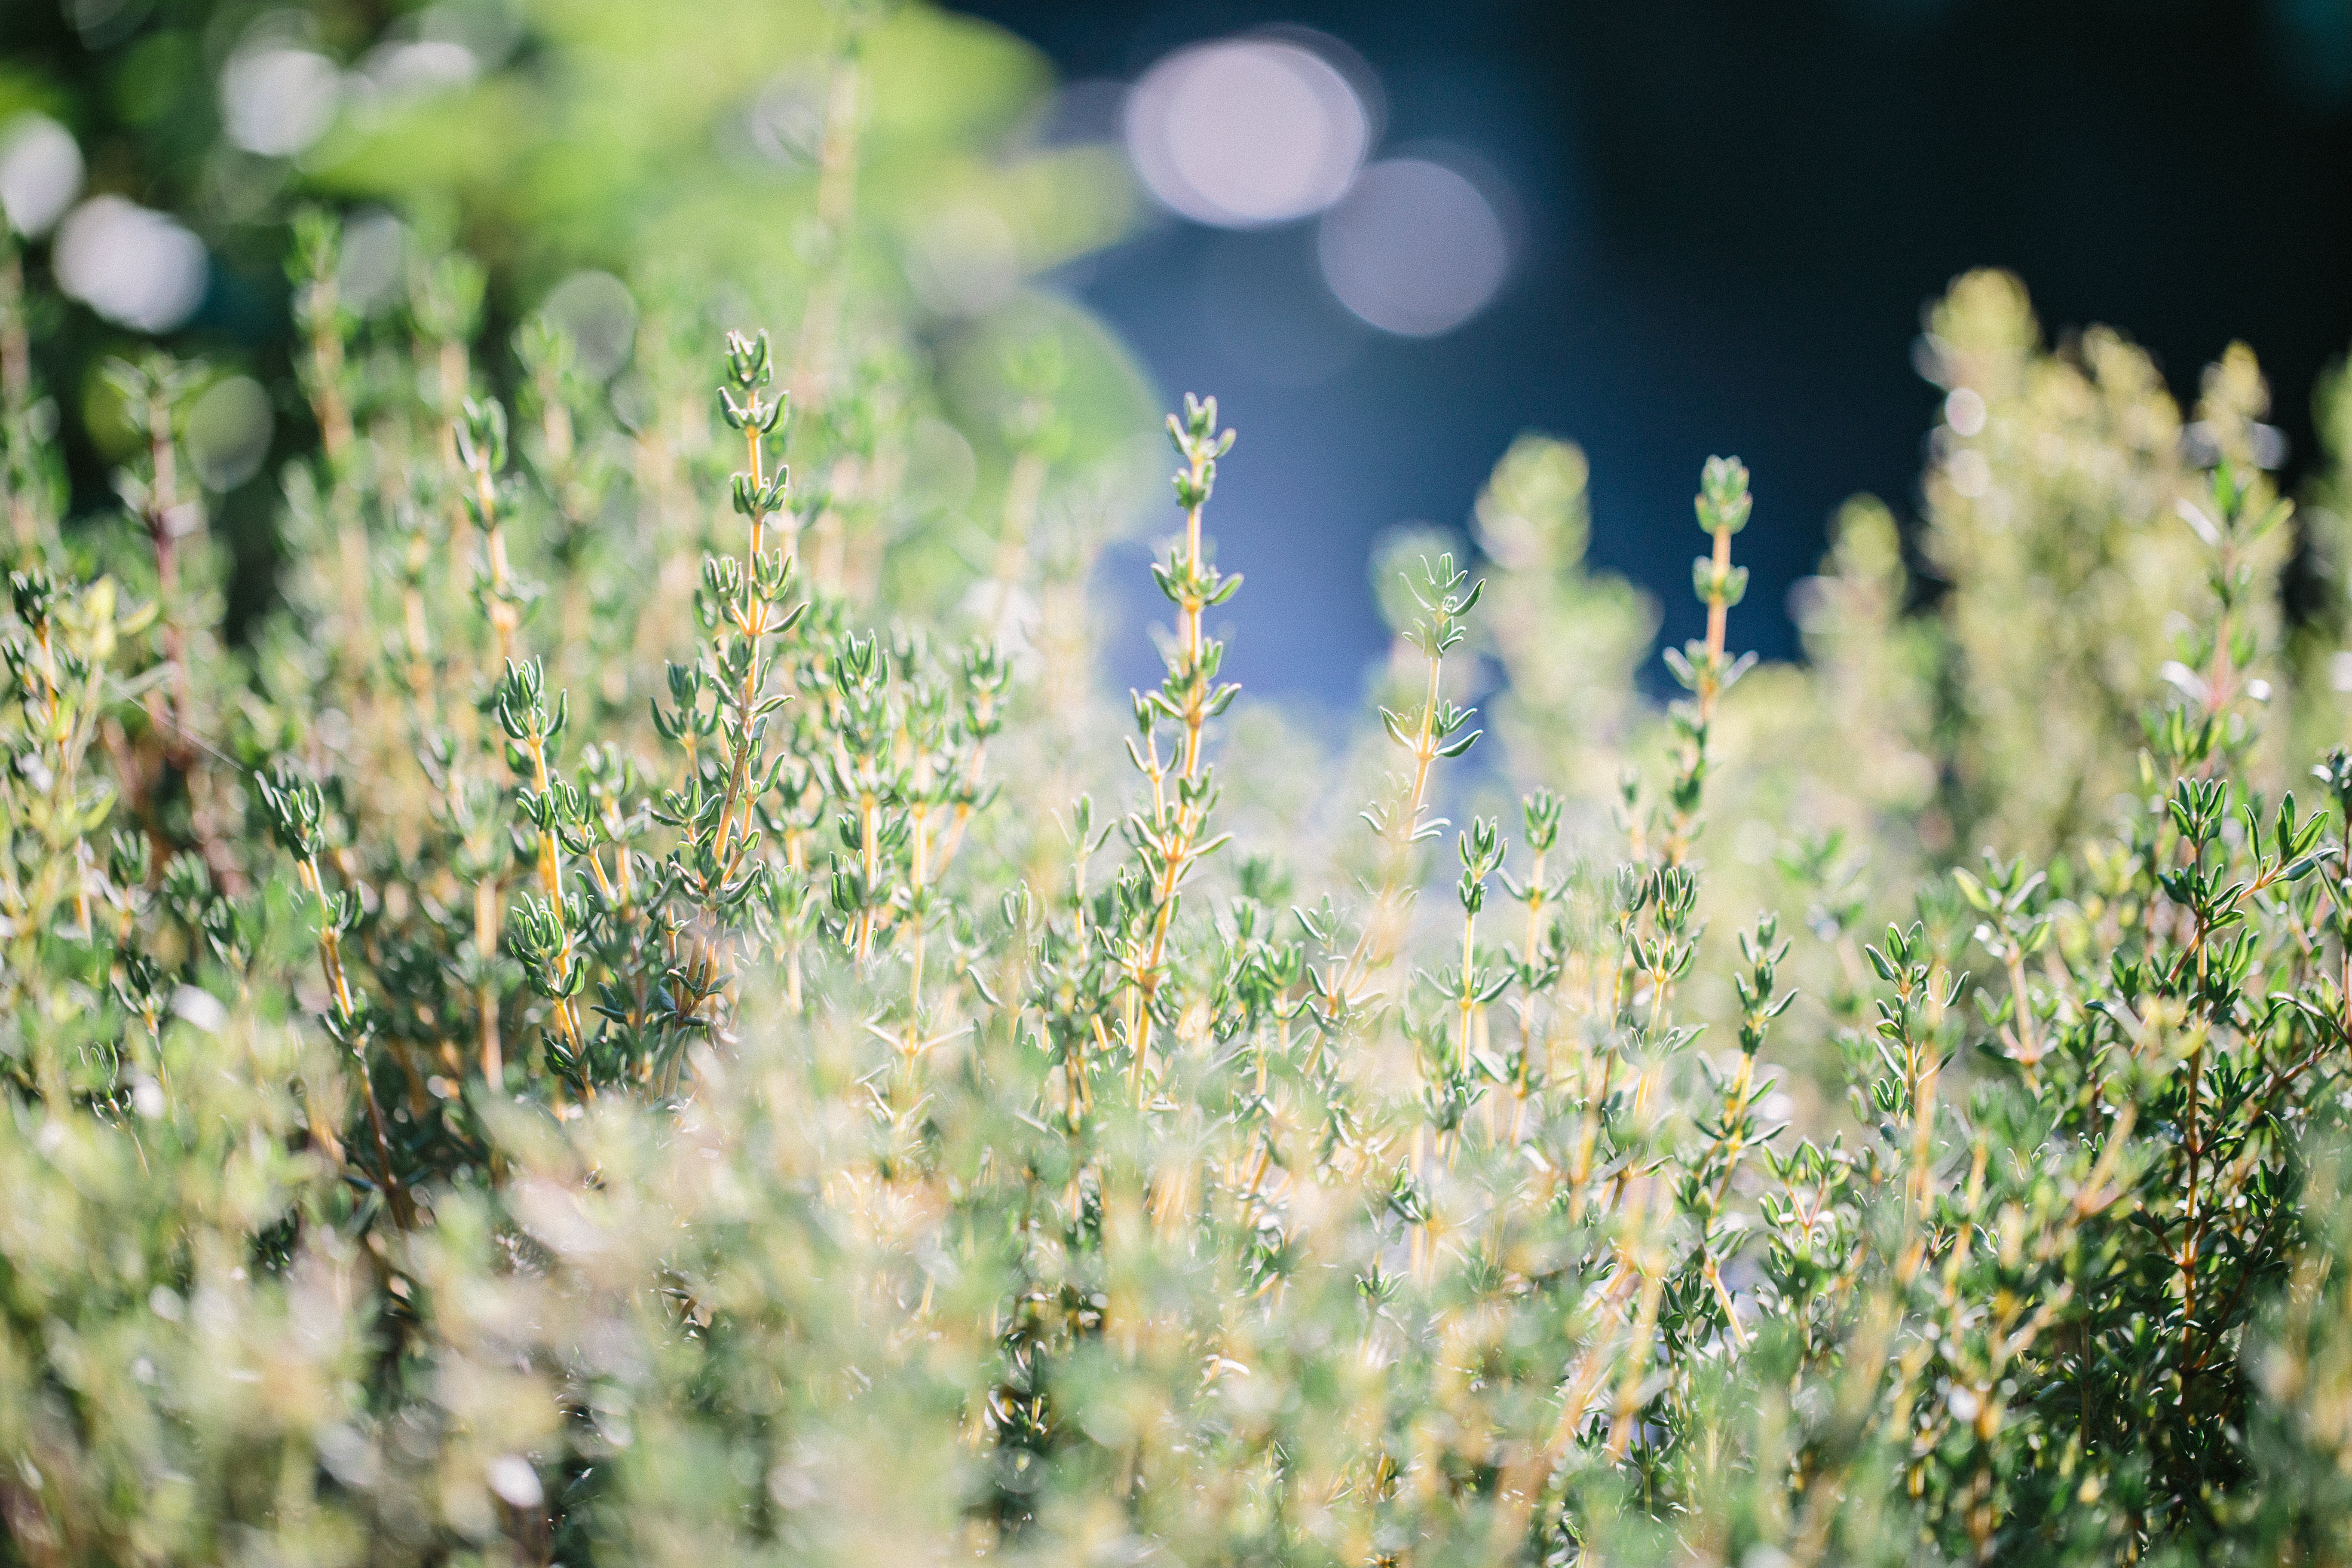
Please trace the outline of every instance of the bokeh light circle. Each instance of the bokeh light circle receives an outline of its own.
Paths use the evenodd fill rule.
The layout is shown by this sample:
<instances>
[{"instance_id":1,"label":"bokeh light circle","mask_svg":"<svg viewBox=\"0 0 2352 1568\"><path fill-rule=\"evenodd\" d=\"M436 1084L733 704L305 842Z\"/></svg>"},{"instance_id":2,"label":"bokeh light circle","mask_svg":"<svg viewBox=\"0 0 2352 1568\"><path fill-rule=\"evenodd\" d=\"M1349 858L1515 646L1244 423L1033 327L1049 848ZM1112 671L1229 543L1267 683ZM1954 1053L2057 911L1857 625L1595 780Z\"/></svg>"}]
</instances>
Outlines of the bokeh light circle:
<instances>
[{"instance_id":1,"label":"bokeh light circle","mask_svg":"<svg viewBox=\"0 0 2352 1568\"><path fill-rule=\"evenodd\" d=\"M1429 337L1450 331L1472 319L1491 301L1508 274L1511 246L1496 205L1460 172L1423 158L1398 158L1367 167L1343 199L1324 216L1318 231L1318 255L1326 282L1347 309L1375 328L1401 336Z\"/></svg>"},{"instance_id":2,"label":"bokeh light circle","mask_svg":"<svg viewBox=\"0 0 2352 1568\"><path fill-rule=\"evenodd\" d=\"M638 316L635 302L625 283L609 272L592 269L573 273L554 287L541 303L541 314L572 338L576 369L584 376L598 383L608 380L627 362L634 349Z\"/></svg>"},{"instance_id":3,"label":"bokeh light circle","mask_svg":"<svg viewBox=\"0 0 2352 1568\"><path fill-rule=\"evenodd\" d=\"M202 302L210 279L205 246L192 232L167 216L112 195L98 195L76 207L58 226L52 262L61 290L110 321L147 332L164 332L184 323Z\"/></svg>"},{"instance_id":4,"label":"bokeh light circle","mask_svg":"<svg viewBox=\"0 0 2352 1568\"><path fill-rule=\"evenodd\" d=\"M926 308L947 318L982 315L1011 295L1019 283L1022 268L1015 237L1001 215L979 202L948 205L923 224L910 249L905 268L911 289Z\"/></svg>"},{"instance_id":5,"label":"bokeh light circle","mask_svg":"<svg viewBox=\"0 0 2352 1568\"><path fill-rule=\"evenodd\" d=\"M341 304L366 318L397 303L403 297L406 278L408 238L406 226L394 213L383 208L363 208L346 217L337 255L337 296Z\"/></svg>"},{"instance_id":6,"label":"bokeh light circle","mask_svg":"<svg viewBox=\"0 0 2352 1568\"><path fill-rule=\"evenodd\" d=\"M260 383L247 375L232 375L215 384L196 400L186 416L184 437L191 462L205 488L221 493L234 489L257 474L268 454L275 423L268 393Z\"/></svg>"},{"instance_id":7,"label":"bokeh light circle","mask_svg":"<svg viewBox=\"0 0 2352 1568\"><path fill-rule=\"evenodd\" d=\"M68 131L46 115L29 112L18 115L0 128L0 216L21 235L38 236L54 225L81 190L85 166L77 142Z\"/></svg>"},{"instance_id":8,"label":"bokeh light circle","mask_svg":"<svg viewBox=\"0 0 2352 1568\"><path fill-rule=\"evenodd\" d=\"M1146 73L1129 97L1123 125L1129 154L1143 183L1159 200L1183 216L1215 226L1246 228L1296 220L1328 207L1347 191L1369 149L1372 121L1362 100L1342 71L1307 47L1278 37L1249 37L1194 46L1168 56Z\"/></svg>"},{"instance_id":9,"label":"bokeh light circle","mask_svg":"<svg viewBox=\"0 0 2352 1568\"><path fill-rule=\"evenodd\" d=\"M342 75L331 60L312 50L289 47L268 47L238 52L224 68L220 82L223 129L230 142L264 156L285 157L299 153L316 142L332 123L341 94Z\"/></svg>"}]
</instances>

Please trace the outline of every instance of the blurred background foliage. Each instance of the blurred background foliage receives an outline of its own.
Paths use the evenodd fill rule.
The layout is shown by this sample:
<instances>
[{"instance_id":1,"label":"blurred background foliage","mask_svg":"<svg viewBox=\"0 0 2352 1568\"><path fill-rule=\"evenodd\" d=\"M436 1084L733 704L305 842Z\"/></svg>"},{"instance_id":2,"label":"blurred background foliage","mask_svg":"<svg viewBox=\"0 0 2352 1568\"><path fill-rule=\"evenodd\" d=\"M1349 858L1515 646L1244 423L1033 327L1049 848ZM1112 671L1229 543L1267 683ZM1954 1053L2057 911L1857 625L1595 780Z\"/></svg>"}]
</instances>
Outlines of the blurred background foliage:
<instances>
[{"instance_id":1,"label":"blurred background foliage","mask_svg":"<svg viewBox=\"0 0 2352 1568\"><path fill-rule=\"evenodd\" d=\"M407 5L325 0L292 6L226 0L70 0L12 5L0 19L0 124L34 113L64 127L79 149L81 197L115 195L184 224L204 247L201 295L160 339L169 349L286 389L297 344L286 266L289 216L305 202L331 201L355 218L343 262L343 303L364 318L454 310L495 343L550 300L568 329L619 344L604 374L622 370L637 311L709 309L728 324L800 318L810 280L838 267L858 319L843 329L849 341L895 338L927 368L946 436L930 448L963 501L1005 479L1006 354L1043 336L1055 340L1069 454L1083 467L1150 428L1156 402L1124 352L1088 314L1022 285L1035 273L1117 239L1137 221L1136 197L1113 149L1048 143L1035 133L1053 83L1042 56L994 26L924 5L731 2L680 12L656 0L451 0ZM107 503L106 470L136 445L94 374L134 338L104 313L68 309L40 334L41 375L81 414L62 429L77 512ZM268 601L279 553L268 522L276 468L318 440L304 406L282 391L274 402L270 452L221 503L215 522L236 551L230 626L241 629ZM818 211L827 113L852 118L863 140L845 215ZM856 85L838 89L832 60L847 39ZM514 362L498 354L485 369L506 385Z\"/></svg>"}]
</instances>

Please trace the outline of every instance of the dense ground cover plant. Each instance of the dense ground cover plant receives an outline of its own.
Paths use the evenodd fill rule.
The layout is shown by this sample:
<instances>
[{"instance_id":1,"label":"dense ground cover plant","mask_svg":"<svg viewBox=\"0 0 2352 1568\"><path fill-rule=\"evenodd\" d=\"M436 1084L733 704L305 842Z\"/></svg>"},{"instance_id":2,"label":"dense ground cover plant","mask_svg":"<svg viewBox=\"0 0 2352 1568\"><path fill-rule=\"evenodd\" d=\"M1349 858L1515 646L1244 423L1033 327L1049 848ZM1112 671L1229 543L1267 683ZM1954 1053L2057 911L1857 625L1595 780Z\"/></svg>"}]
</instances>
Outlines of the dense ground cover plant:
<instances>
[{"instance_id":1,"label":"dense ground cover plant","mask_svg":"<svg viewBox=\"0 0 2352 1568\"><path fill-rule=\"evenodd\" d=\"M0 891L0 1526L12 1562L683 1562L969 1556L1231 1562L2336 1559L2347 1550L2345 1216L2336 1148L2352 1015L2352 763L2341 751L2339 583L2289 616L2282 573L2331 582L2343 480L2328 469L2298 513L2264 474L2260 374L2233 349L2185 420L2142 354L2111 333L2047 349L2013 280L1969 276L1930 312L1926 360L1948 392L1912 554L1884 508L1857 500L1802 604L1811 662L1762 668L1737 652L1752 478L1729 458L1696 476L1698 639L1665 656L1675 702L1637 695L1654 616L1633 589L1586 572L1583 457L1532 436L1502 458L1465 542L1389 562L1397 647L1360 738L1303 800L1223 668L1213 524L1220 468L1253 459L1205 397L1171 414L1163 681L1114 703L1096 678L1089 588L1118 498L1080 441L1066 345L1035 335L992 366L989 537L960 541L923 493L918 426L945 405L936 356L838 237L805 247L765 332L740 297L672 281L611 381L551 316L484 338L478 271L427 258L396 313L348 308L338 219L311 213L286 258L303 338L292 379L320 440L281 476L282 597L247 642L224 635L225 563L183 447L202 366L125 353L102 407L135 437L110 509L67 518L54 408L30 359L41 271L0 299L0 416L10 530ZM852 224L857 119L841 117L811 211Z\"/></svg>"}]
</instances>

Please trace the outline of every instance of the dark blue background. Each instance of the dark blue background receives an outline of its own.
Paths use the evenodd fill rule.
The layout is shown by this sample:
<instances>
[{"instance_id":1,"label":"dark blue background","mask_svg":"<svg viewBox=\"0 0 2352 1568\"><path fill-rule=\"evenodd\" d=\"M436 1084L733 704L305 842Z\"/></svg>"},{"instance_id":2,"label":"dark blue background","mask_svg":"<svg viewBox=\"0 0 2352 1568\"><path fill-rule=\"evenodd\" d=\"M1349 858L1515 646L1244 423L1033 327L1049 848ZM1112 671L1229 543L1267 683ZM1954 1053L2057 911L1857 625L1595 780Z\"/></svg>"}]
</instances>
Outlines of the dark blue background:
<instances>
[{"instance_id":1,"label":"dark blue background","mask_svg":"<svg viewBox=\"0 0 2352 1568\"><path fill-rule=\"evenodd\" d=\"M1757 576L1738 634L1770 656L1795 652L1784 591L1818 560L1829 514L1855 490L1874 491L1907 514L1936 395L1909 367L1922 306L1964 268L1998 264L2022 274L2050 330L2108 321L2156 350L2179 395L2233 336L2253 344L2272 375L2294 472L2312 457L2310 391L2352 332L2352 0L1460 0L1133 5L960 0L1045 48L1067 79L1132 79L1172 46L1281 21L1321 29L1361 52L1387 90L1386 150L1433 138L1485 159L1517 195L1523 248L1506 294L1467 328L1428 343L1381 338L1352 326L1315 276L1312 226L1227 235L1171 219L1059 279L1125 335L1164 392L1214 391L1243 434L1213 509L1223 563L1250 576L1233 613L1231 668L1255 689L1350 702L1381 639L1362 562L1373 538L1406 519L1459 526L1484 473L1517 431L1535 427L1576 438L1594 459L1595 558L1649 584L1675 639L1696 630L1686 564L1702 542L1689 514L1697 468L1710 452L1738 452L1755 469L1759 505L1741 548ZM1116 649L1121 677L1145 679L1154 661L1132 626ZM1306 386L1279 384L1270 364L1336 364Z\"/></svg>"}]
</instances>

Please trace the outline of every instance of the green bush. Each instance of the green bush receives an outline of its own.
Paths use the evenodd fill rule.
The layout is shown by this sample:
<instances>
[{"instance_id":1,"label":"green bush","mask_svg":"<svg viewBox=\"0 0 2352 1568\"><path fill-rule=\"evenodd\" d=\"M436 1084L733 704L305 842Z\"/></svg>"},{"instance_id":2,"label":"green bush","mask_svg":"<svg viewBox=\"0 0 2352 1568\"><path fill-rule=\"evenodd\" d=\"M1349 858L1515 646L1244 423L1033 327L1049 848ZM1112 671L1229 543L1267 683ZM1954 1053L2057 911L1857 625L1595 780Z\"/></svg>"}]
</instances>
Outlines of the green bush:
<instances>
[{"instance_id":1,"label":"green bush","mask_svg":"<svg viewBox=\"0 0 2352 1568\"><path fill-rule=\"evenodd\" d=\"M810 239L768 281L780 332L756 332L723 255L621 259L649 300L616 375L548 316L479 341L481 273L454 255L418 266L404 309L364 319L338 300L339 222L305 216L289 256L316 448L283 472L281 597L247 639L223 626L226 562L184 448L207 368L146 355L114 363L86 408L125 450L118 509L72 519L28 332L54 317L34 268L0 298L11 573L0 879L0 1525L12 1563L1274 1562L2340 1561L2352 1554L2352 1219L2340 1152L2352 1025L2352 803L2340 615L2282 613L2283 571L2336 572L2346 479L2328 467L2297 513L2256 462L2266 395L2250 353L2232 348L2186 422L2143 353L2104 331L2051 351L2013 279L1972 274L1930 312L1927 363L1948 392L1913 552L1881 504L1852 502L1800 605L1810 661L1764 668L1736 653L1750 475L1718 458L1698 478L1706 637L1664 656L1684 696L1661 710L1636 689L1656 616L1635 589L1587 571L1584 458L1532 435L1506 453L1475 510L1475 548L1385 563L1397 638L1374 721L1327 759L1224 681L1206 613L1235 594L1207 532L1220 465L1252 460L1204 398L1173 414L1165 680L1119 704L1097 683L1095 564L1126 512L1119 372L1089 328L1032 304L943 353L854 237L872 18L853 12L837 39ZM941 491L940 432L971 447L983 506ZM1497 668L1491 739L1465 698Z\"/></svg>"}]
</instances>

